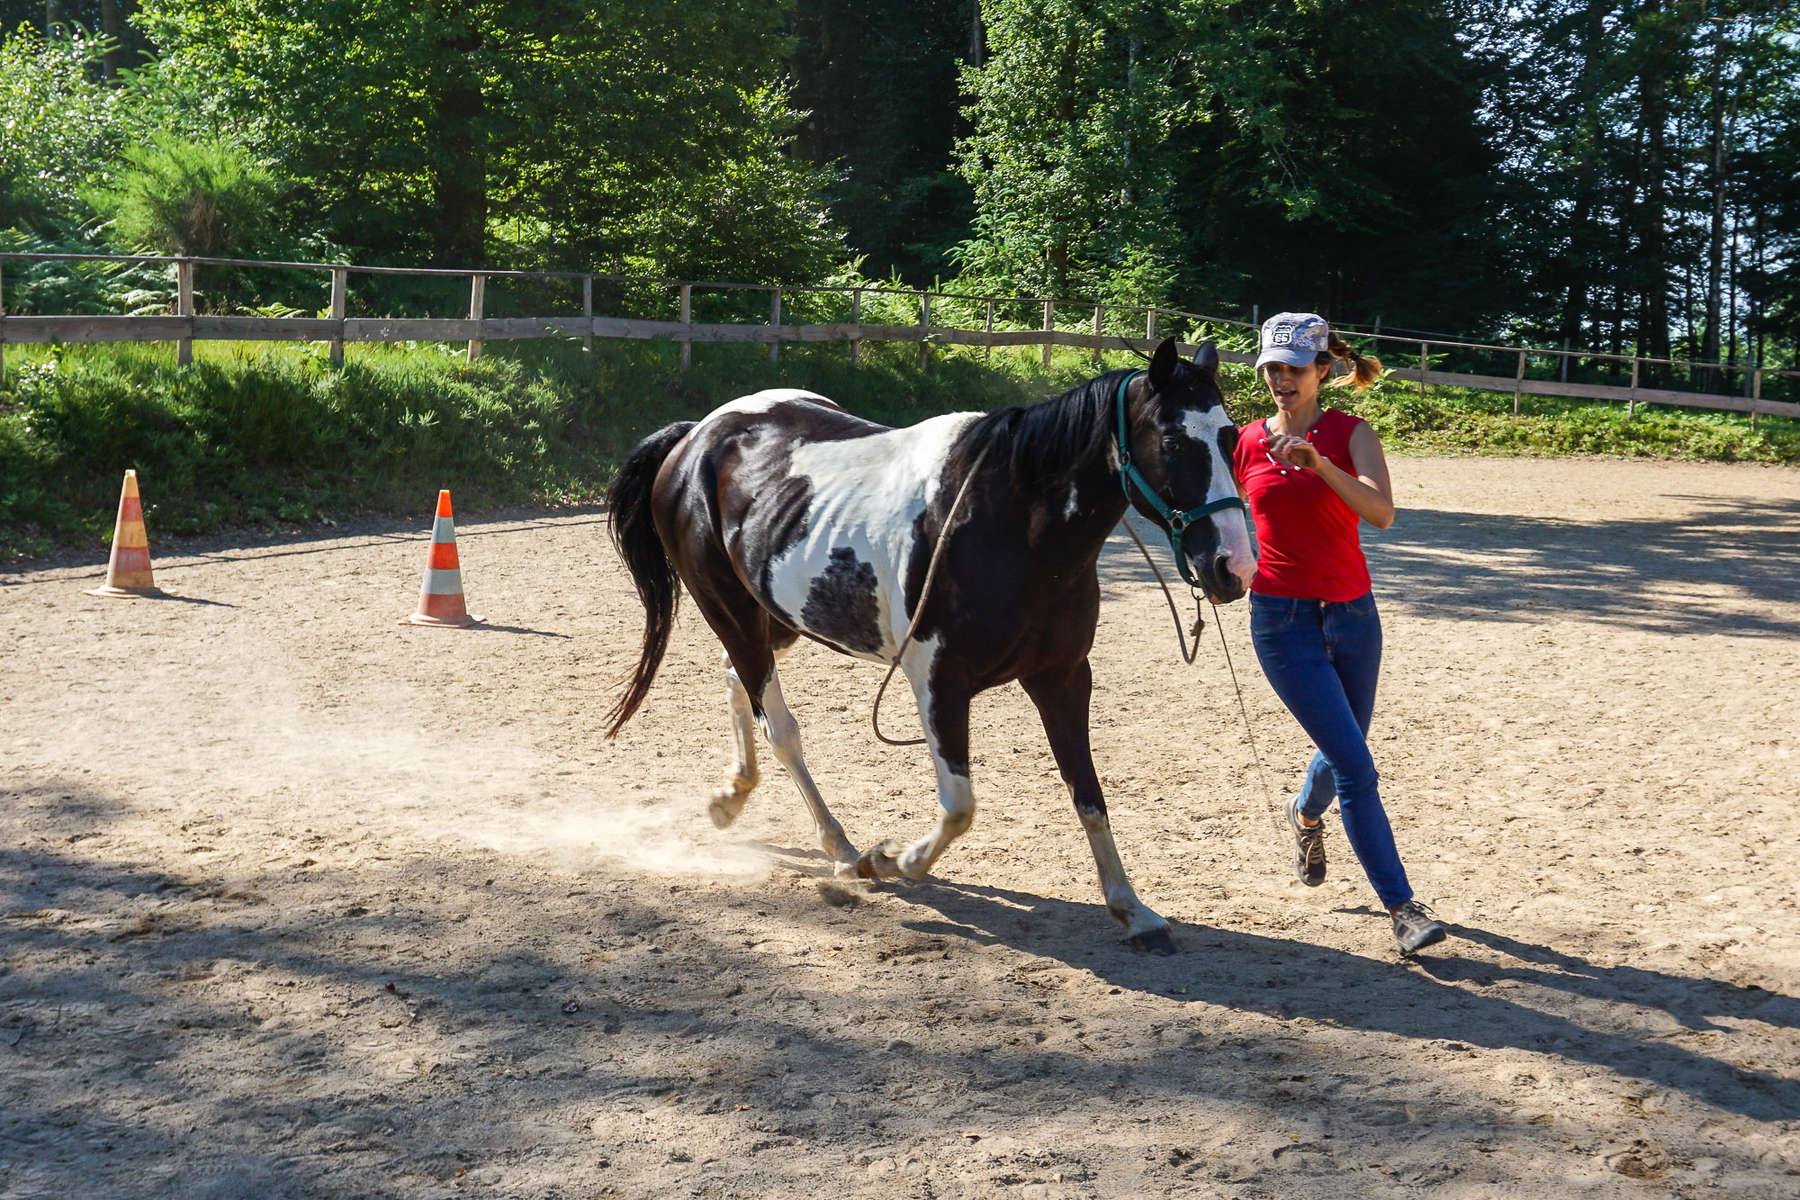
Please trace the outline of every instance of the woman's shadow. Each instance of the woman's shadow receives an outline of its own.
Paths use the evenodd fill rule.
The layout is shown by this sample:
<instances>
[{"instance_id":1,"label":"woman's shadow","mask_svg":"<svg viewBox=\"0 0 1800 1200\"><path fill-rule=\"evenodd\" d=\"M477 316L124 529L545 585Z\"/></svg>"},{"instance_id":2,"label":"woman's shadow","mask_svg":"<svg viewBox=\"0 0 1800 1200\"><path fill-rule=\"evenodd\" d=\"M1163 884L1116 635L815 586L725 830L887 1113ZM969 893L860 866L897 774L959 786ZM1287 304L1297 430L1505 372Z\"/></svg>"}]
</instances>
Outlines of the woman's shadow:
<instances>
[{"instance_id":1,"label":"woman's shadow","mask_svg":"<svg viewBox=\"0 0 1800 1200\"><path fill-rule=\"evenodd\" d=\"M1639 967L1598 965L1570 954L1477 928L1450 926L1452 939L1407 965L1382 957L1366 957L1296 940L1202 925L1176 926L1177 956L1164 958L1135 953L1117 940L1104 908L1000 888L927 879L911 886L883 886L884 891L921 911L906 927L920 933L1006 947L1084 969L1122 990L1427 1041L1443 1039L1496 1049L1516 1049L1600 1065L1754 1119L1787 1119L1800 1109L1800 1082L1763 1070L1746 1070L1680 1042L1703 1032L1730 1032L1720 1021L1754 1020L1784 1029L1800 1029L1800 1001L1781 993ZM1459 939L1504 956L1500 962L1462 958L1455 954ZM1388 952L1385 929L1371 929L1372 942ZM1484 990L1505 985L1508 996Z\"/></svg>"}]
</instances>

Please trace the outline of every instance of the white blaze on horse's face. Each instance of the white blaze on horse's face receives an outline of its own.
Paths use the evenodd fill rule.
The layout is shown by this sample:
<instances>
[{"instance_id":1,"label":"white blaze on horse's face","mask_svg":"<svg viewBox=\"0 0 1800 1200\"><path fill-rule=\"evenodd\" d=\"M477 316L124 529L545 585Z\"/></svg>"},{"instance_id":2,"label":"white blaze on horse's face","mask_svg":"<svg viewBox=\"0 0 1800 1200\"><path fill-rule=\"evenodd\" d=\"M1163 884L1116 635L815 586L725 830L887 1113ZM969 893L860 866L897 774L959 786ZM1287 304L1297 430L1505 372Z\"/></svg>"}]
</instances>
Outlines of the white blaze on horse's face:
<instances>
[{"instance_id":1,"label":"white blaze on horse's face","mask_svg":"<svg viewBox=\"0 0 1800 1200\"><path fill-rule=\"evenodd\" d=\"M1226 451L1228 439L1235 437L1236 427L1221 403L1204 409L1187 409L1182 412L1182 427L1188 437L1211 455L1210 483L1205 502L1210 503L1238 496L1231 460ZM1216 531L1219 550L1226 558L1229 571L1247 591L1256 568L1256 556L1244 510L1234 506L1212 513L1210 519ZM1194 563L1198 571L1204 564Z\"/></svg>"}]
</instances>

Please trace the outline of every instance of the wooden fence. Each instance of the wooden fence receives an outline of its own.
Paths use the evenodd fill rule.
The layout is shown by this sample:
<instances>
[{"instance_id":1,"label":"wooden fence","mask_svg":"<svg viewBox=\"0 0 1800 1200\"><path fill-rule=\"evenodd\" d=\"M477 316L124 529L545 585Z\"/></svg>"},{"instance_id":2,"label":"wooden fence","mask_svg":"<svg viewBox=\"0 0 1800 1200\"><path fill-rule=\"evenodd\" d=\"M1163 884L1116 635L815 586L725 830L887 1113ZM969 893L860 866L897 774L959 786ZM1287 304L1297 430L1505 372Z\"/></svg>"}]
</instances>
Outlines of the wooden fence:
<instances>
[{"instance_id":1,"label":"wooden fence","mask_svg":"<svg viewBox=\"0 0 1800 1200\"><path fill-rule=\"evenodd\" d=\"M1249 341L1257 323L1169 309L1038 298L994 297L865 286L815 287L691 281L594 273L432 269L183 257L0 253L0 369L7 344L173 341L179 364L191 362L193 342L238 340L324 342L334 364L341 365L346 342L465 341L470 362L477 359L486 341L578 337L589 352L595 339L661 339L676 342L684 369L696 344L764 343L773 362L782 343L846 342L854 360L863 342L917 343L922 362L934 346L1040 346L1046 367L1055 346L1101 351L1140 350L1167 332ZM1373 345L1392 378L1438 385L1511 393L1515 415L1522 395L1617 401L1627 405L1654 404L1749 413L1753 429L1760 414L1800 418L1800 404L1763 397L1765 380L1800 380L1800 372L1561 349L1529 348L1343 328L1344 334ZM167 315L7 315L4 303L6 264L33 261L90 261L174 268L175 313ZM329 308L323 317L196 314L194 278L198 267L316 272L329 275ZM352 275L467 279L469 301L467 317L349 317L349 284ZM579 281L582 300L580 315L492 316L486 314L487 282L494 279ZM675 320L595 313L595 282L672 290ZM768 321L695 322L691 318L695 291L767 293ZM783 299L823 295L849 298L848 320L797 324L783 322ZM918 310L918 321L902 324L863 319L867 296L904 297ZM1649 385L1647 381L1685 371L1689 378L1741 379L1743 395ZM934 323L933 305L977 305L983 316L980 329ZM1568 381L1570 363L1603 363L1630 381L1617 384ZM1511 362L1511 375L1433 368L1434 357ZM1042 323L996 325L996 308L1014 311L1024 305ZM1228 362L1249 363L1254 355L1224 346L1219 353ZM1531 376L1532 362L1555 364L1551 379ZM1075 309L1084 314L1079 329L1057 321ZM1139 326L1143 337L1106 331Z\"/></svg>"}]
</instances>

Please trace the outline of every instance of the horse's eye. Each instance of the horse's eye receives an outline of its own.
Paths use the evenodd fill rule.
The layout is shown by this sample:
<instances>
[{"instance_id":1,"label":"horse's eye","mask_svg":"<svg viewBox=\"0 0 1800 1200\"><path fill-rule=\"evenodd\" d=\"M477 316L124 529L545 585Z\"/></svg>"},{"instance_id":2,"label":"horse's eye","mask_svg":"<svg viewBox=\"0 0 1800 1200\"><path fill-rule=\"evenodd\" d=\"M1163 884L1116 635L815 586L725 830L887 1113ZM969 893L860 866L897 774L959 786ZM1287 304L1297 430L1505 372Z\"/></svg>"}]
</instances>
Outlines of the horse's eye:
<instances>
[{"instance_id":1,"label":"horse's eye","mask_svg":"<svg viewBox=\"0 0 1800 1200\"><path fill-rule=\"evenodd\" d=\"M1180 439L1173 437L1163 437L1161 445L1162 450L1165 455L1177 455L1185 451L1185 443Z\"/></svg>"}]
</instances>

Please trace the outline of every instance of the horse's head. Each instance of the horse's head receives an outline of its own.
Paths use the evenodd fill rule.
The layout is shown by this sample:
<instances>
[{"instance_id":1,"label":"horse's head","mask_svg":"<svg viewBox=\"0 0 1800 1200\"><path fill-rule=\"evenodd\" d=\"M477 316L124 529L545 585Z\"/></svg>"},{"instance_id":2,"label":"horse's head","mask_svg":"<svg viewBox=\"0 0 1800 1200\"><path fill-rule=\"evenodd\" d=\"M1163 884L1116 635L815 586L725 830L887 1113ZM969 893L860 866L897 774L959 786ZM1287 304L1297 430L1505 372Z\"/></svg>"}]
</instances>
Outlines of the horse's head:
<instances>
[{"instance_id":1,"label":"horse's head","mask_svg":"<svg viewBox=\"0 0 1800 1200\"><path fill-rule=\"evenodd\" d=\"M1218 355L1211 341L1201 344L1191 363L1182 359L1172 338L1160 343L1148 368L1129 385L1126 396L1127 455L1155 498L1147 497L1143 486L1126 488L1135 509L1171 534L1171 543L1186 561L1179 564L1187 581L1198 582L1210 600L1222 604L1243 596L1255 569L1256 555L1232 465L1238 430L1225 408L1217 379Z\"/></svg>"}]
</instances>

